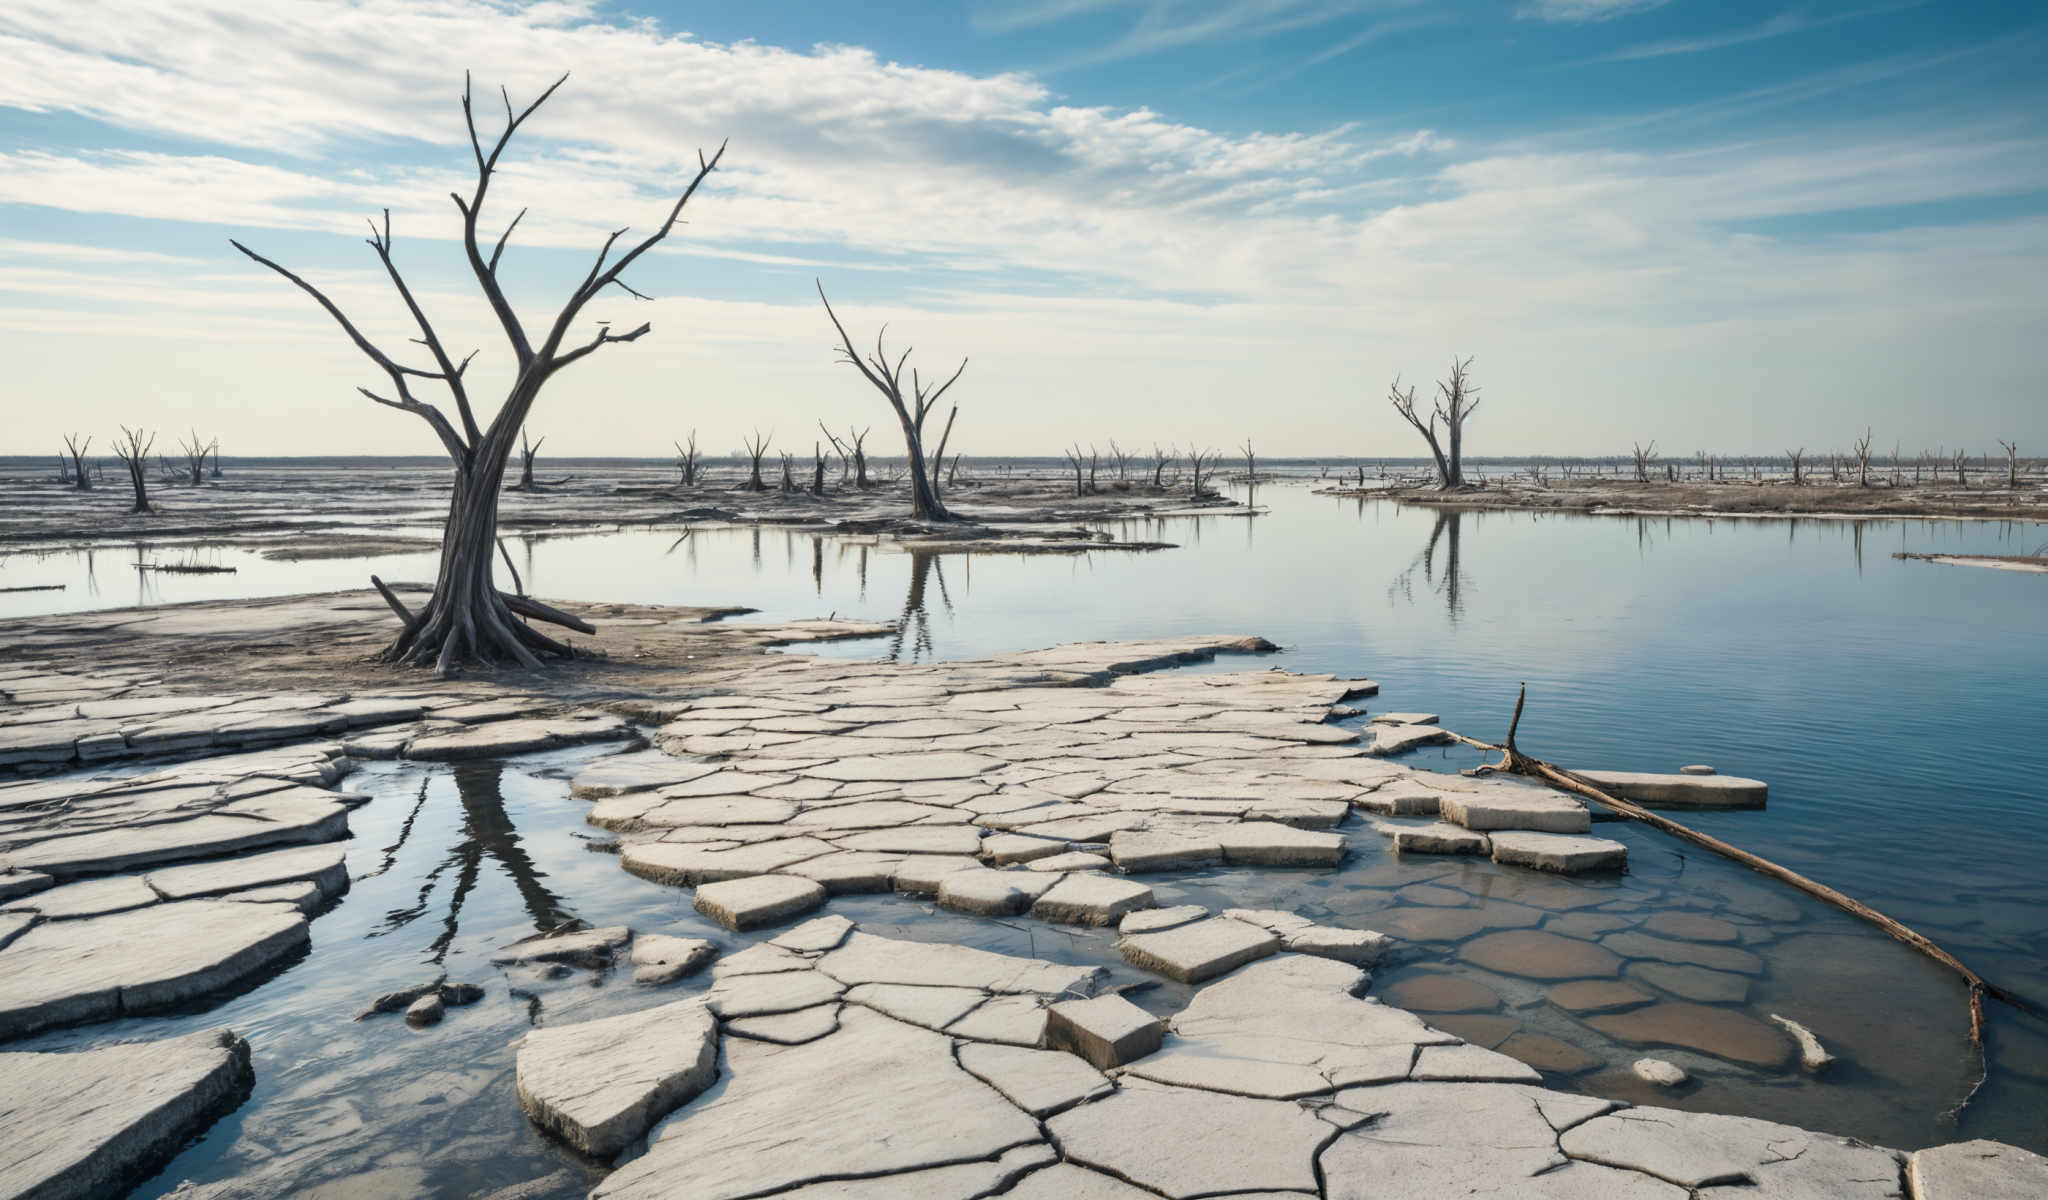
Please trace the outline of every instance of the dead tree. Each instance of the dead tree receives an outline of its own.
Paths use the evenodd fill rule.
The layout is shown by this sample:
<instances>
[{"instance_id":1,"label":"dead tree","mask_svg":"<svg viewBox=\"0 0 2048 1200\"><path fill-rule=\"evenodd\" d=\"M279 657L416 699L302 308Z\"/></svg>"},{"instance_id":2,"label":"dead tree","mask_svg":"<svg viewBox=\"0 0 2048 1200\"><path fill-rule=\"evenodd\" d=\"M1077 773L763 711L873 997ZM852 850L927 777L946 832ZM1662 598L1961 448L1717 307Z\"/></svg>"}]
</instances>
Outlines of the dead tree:
<instances>
[{"instance_id":1,"label":"dead tree","mask_svg":"<svg viewBox=\"0 0 2048 1200\"><path fill-rule=\"evenodd\" d=\"M751 439L744 439L745 455L750 461L750 479L741 490L760 492L768 490L761 476L761 461L769 447L773 433L764 436L756 429Z\"/></svg>"},{"instance_id":2,"label":"dead tree","mask_svg":"<svg viewBox=\"0 0 2048 1200\"><path fill-rule=\"evenodd\" d=\"M688 436L687 445L683 442L674 442L677 452L677 464L681 486L695 486L698 463L698 449L695 433L693 429Z\"/></svg>"},{"instance_id":3,"label":"dead tree","mask_svg":"<svg viewBox=\"0 0 2048 1200\"><path fill-rule=\"evenodd\" d=\"M1099 455L1092 443L1089 449L1089 461L1087 483L1087 491L1092 494L1098 490L1097 483L1097 475Z\"/></svg>"},{"instance_id":4,"label":"dead tree","mask_svg":"<svg viewBox=\"0 0 2048 1200\"><path fill-rule=\"evenodd\" d=\"M838 438L820 420L819 425L828 443L832 445L840 461L841 467L840 481L843 488L848 481L851 470L850 448Z\"/></svg>"},{"instance_id":5,"label":"dead tree","mask_svg":"<svg viewBox=\"0 0 2048 1200\"><path fill-rule=\"evenodd\" d=\"M528 445L526 432L522 429L520 433L520 443L519 450L522 460L520 481L512 490L529 492L536 490L537 486L534 476L534 465L539 450L546 438Z\"/></svg>"},{"instance_id":6,"label":"dead tree","mask_svg":"<svg viewBox=\"0 0 2048 1200\"><path fill-rule=\"evenodd\" d=\"M180 448L186 460L189 473L189 482L191 486L201 486L204 481L204 472L211 445L200 441L194 429L188 442L181 439Z\"/></svg>"},{"instance_id":7,"label":"dead tree","mask_svg":"<svg viewBox=\"0 0 2048 1200\"><path fill-rule=\"evenodd\" d=\"M138 429L133 430L122 426L123 436L114 443L114 452L127 468L133 491L133 501L130 512L140 514L153 512L147 493L146 466L156 435L152 432L146 434Z\"/></svg>"},{"instance_id":8,"label":"dead tree","mask_svg":"<svg viewBox=\"0 0 2048 1200\"><path fill-rule=\"evenodd\" d=\"M1966 452L1959 450L1953 460L1958 486L1966 490L1968 486L1966 472Z\"/></svg>"},{"instance_id":9,"label":"dead tree","mask_svg":"<svg viewBox=\"0 0 2048 1200\"><path fill-rule=\"evenodd\" d=\"M822 447L814 439L814 465L811 491L812 495L822 497L824 490L826 462L822 454Z\"/></svg>"},{"instance_id":10,"label":"dead tree","mask_svg":"<svg viewBox=\"0 0 2048 1200\"><path fill-rule=\"evenodd\" d=\"M954 422L957 416L957 404L950 407L946 423L942 430L940 440L927 465L927 476L933 497L943 512L943 497L940 482L940 468L945 459L946 448Z\"/></svg>"},{"instance_id":11,"label":"dead tree","mask_svg":"<svg viewBox=\"0 0 2048 1200\"><path fill-rule=\"evenodd\" d=\"M795 482L793 470L794 455L788 452L780 453L782 468L779 490L786 494L794 493L799 490Z\"/></svg>"},{"instance_id":12,"label":"dead tree","mask_svg":"<svg viewBox=\"0 0 2048 1200\"><path fill-rule=\"evenodd\" d=\"M1999 444L2006 453L2008 460L2008 489L2015 489L2019 488L2017 447L2016 442L2008 442L2003 439L1997 439Z\"/></svg>"},{"instance_id":13,"label":"dead tree","mask_svg":"<svg viewBox=\"0 0 2048 1200\"><path fill-rule=\"evenodd\" d=\"M1464 425L1479 405L1477 394L1479 390L1468 382L1471 357L1462 360L1454 359L1449 378L1438 382L1439 395L1433 411L1433 418L1442 418L1448 431L1448 487L1462 487L1465 481L1462 471L1462 445Z\"/></svg>"},{"instance_id":14,"label":"dead tree","mask_svg":"<svg viewBox=\"0 0 2048 1200\"><path fill-rule=\"evenodd\" d=\"M1247 465L1247 478L1252 481L1256 481L1256 458L1252 440L1248 438L1241 446Z\"/></svg>"},{"instance_id":15,"label":"dead tree","mask_svg":"<svg viewBox=\"0 0 2048 1200\"><path fill-rule=\"evenodd\" d=\"M1217 452L1213 449L1203 450L1191 449L1188 455L1191 471L1191 498L1200 499L1205 494L1204 475L1205 468L1213 468Z\"/></svg>"},{"instance_id":16,"label":"dead tree","mask_svg":"<svg viewBox=\"0 0 2048 1200\"><path fill-rule=\"evenodd\" d=\"M936 469L958 408L954 407L941 437L939 453L927 459L924 440L926 417L959 378L967 365L966 358L945 382L934 387L922 383L918 370L912 367L907 398L902 375L911 351L907 349L891 363L883 342L886 326L877 335L875 353L862 360L817 280L818 294L841 341L837 349L842 361L851 364L888 400L898 419L905 440L911 487L912 518L923 521L947 521L953 519L941 500L935 480Z\"/></svg>"},{"instance_id":17,"label":"dead tree","mask_svg":"<svg viewBox=\"0 0 2048 1200\"><path fill-rule=\"evenodd\" d=\"M218 480L222 477L222 470L220 460L218 439L216 437L210 445L211 459L210 478Z\"/></svg>"},{"instance_id":18,"label":"dead tree","mask_svg":"<svg viewBox=\"0 0 2048 1200\"><path fill-rule=\"evenodd\" d=\"M64 439L72 465L73 485L78 490L90 490L92 486L90 478L85 466L84 456L90 445L91 437L87 435L82 443L77 440L77 435L66 435Z\"/></svg>"},{"instance_id":19,"label":"dead tree","mask_svg":"<svg viewBox=\"0 0 2048 1200\"><path fill-rule=\"evenodd\" d=\"M1153 488L1164 488L1164 483L1163 475L1166 467L1175 461L1175 455L1168 451L1155 446L1155 462L1152 480Z\"/></svg>"},{"instance_id":20,"label":"dead tree","mask_svg":"<svg viewBox=\"0 0 2048 1200\"><path fill-rule=\"evenodd\" d=\"M1076 442L1072 447L1062 452L1074 472L1074 493L1076 497L1086 496L1087 488L1084 484L1083 463L1082 452Z\"/></svg>"},{"instance_id":21,"label":"dead tree","mask_svg":"<svg viewBox=\"0 0 2048 1200\"><path fill-rule=\"evenodd\" d=\"M1803 483L1802 468L1802 460L1805 452L1804 447L1796 449L1790 449L1785 452L1790 463L1792 474L1792 485L1799 486Z\"/></svg>"},{"instance_id":22,"label":"dead tree","mask_svg":"<svg viewBox=\"0 0 2048 1200\"><path fill-rule=\"evenodd\" d=\"M622 280L627 269L670 234L696 190L721 161L724 145L708 159L699 154L699 167L654 232L614 256L623 228L608 235L586 274L535 345L501 285L497 264L520 217L516 215L486 254L477 231L501 155L519 127L567 80L565 75L516 113L505 91L505 127L487 148L479 136L468 83L461 102L477 173L469 196L452 195L462 220L465 257L515 356L512 383L489 427L479 427L463 378L470 358L454 361L394 264L388 211L381 230L373 226L369 242L420 334L417 340L432 357L432 368L405 366L371 343L324 293L295 274L237 242L235 248L305 291L338 322L351 341L390 377L390 396L359 388L373 402L414 414L429 424L456 468L436 580L429 602L415 614L386 589L383 595L403 623L403 631L383 655L387 661L435 665L444 675L460 659L493 663L509 658L529 668L540 666L539 654L568 656L570 648L517 619L519 615L594 633L584 621L521 596L509 596L496 589L493 578L497 520L502 482L514 442L544 386L564 369L611 344L634 342L651 330L644 322L623 333L600 321L593 335L572 344L571 336L589 303L614 286L639 299L647 299ZM438 407L413 395L413 383L439 381L451 392L459 427Z\"/></svg>"},{"instance_id":23,"label":"dead tree","mask_svg":"<svg viewBox=\"0 0 2048 1200\"><path fill-rule=\"evenodd\" d=\"M1870 428L1866 426L1866 432L1862 437L1852 443L1852 452L1858 467L1858 488L1868 488L1868 470L1872 437Z\"/></svg>"},{"instance_id":24,"label":"dead tree","mask_svg":"<svg viewBox=\"0 0 2048 1200\"><path fill-rule=\"evenodd\" d=\"M1119 481L1125 481L1128 477L1128 465L1132 456L1131 452L1122 449L1115 440L1111 438L1109 453Z\"/></svg>"},{"instance_id":25,"label":"dead tree","mask_svg":"<svg viewBox=\"0 0 2048 1200\"><path fill-rule=\"evenodd\" d=\"M1440 489L1452 488L1450 466L1440 444L1436 429L1437 416L1432 413L1426 425L1416 414L1415 388L1411 385L1404 393L1401 388L1398 375L1390 386L1389 401L1394 408L1426 441L1435 464Z\"/></svg>"},{"instance_id":26,"label":"dead tree","mask_svg":"<svg viewBox=\"0 0 2048 1200\"><path fill-rule=\"evenodd\" d=\"M1632 453L1635 465L1636 479L1640 482L1649 482L1648 471L1649 465L1656 457L1656 443L1654 439L1647 448L1639 443L1632 443Z\"/></svg>"},{"instance_id":27,"label":"dead tree","mask_svg":"<svg viewBox=\"0 0 2048 1200\"><path fill-rule=\"evenodd\" d=\"M867 463L864 451L864 440L872 427L855 430L850 429L848 441L852 454L855 477L855 486L857 490L866 490L869 486Z\"/></svg>"}]
</instances>

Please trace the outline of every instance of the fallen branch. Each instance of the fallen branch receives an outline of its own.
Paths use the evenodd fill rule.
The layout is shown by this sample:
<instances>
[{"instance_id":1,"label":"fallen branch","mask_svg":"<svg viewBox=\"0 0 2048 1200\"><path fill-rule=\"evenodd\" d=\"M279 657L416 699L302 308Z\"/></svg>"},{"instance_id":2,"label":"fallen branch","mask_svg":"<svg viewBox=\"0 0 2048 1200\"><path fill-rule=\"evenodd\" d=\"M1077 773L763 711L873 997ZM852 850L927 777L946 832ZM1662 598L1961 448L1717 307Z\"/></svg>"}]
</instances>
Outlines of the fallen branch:
<instances>
[{"instance_id":1,"label":"fallen branch","mask_svg":"<svg viewBox=\"0 0 2048 1200\"><path fill-rule=\"evenodd\" d=\"M524 595L505 595L501 593L501 597L507 608L520 615L557 624L592 636L597 632L595 627L580 619Z\"/></svg>"},{"instance_id":2,"label":"fallen branch","mask_svg":"<svg viewBox=\"0 0 2048 1200\"><path fill-rule=\"evenodd\" d=\"M1613 796L1576 773L1519 751L1515 737L1526 700L1526 685L1522 686L1504 745L1497 746L1454 734L1454 739L1482 750L1503 754L1502 761L1480 768L1536 778L1596 803L1625 818L1642 823L1713 852L1787 884L1863 920L1956 973L1967 985L1970 1017L1969 1039L1978 1059L1978 1077L1958 1104L1944 1115L1954 1121L1987 1080L1989 1068L1984 1042L1984 999L1990 997L2036 1017L2048 1016L2037 1004L1987 981L1935 942L1894 919L1834 889L1766 859Z\"/></svg>"}]
</instances>

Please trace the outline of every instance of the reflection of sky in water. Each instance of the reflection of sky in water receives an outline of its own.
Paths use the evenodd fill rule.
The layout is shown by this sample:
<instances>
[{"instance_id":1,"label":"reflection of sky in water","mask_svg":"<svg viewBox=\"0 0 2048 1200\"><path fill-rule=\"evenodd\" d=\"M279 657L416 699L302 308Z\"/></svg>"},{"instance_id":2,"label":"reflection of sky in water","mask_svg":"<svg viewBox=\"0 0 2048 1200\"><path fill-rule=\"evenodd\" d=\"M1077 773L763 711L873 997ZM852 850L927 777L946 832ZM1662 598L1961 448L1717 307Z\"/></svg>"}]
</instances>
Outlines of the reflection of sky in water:
<instances>
[{"instance_id":1,"label":"reflection of sky in water","mask_svg":"<svg viewBox=\"0 0 2048 1200\"><path fill-rule=\"evenodd\" d=\"M1663 770L1698 761L1771 782L1766 813L1696 814L1683 819L1861 897L1939 939L1999 983L2048 996L2042 846L2048 843L2048 746L2038 683L2048 672L2042 577L1893 560L1894 550L2020 554L2048 541L2048 527L1983 523L1619 519L1488 513L1456 517L1269 486L1257 498L1270 515L1118 524L1119 536L1181 543L1162 553L932 558L774 527L702 531L677 545L675 531L641 530L587 537L506 538L530 591L564 599L752 605L769 617L909 618L900 637L820 648L838 656L968 657L1071 640L1205 633L1262 634L1285 648L1267 664L1376 678L1384 689L1376 708L1432 711L1478 737L1503 731L1518 682L1531 688L1523 745L1568 765ZM1906 1142L1955 1136L1929 1122L1948 1103L1963 1018L1960 991L1889 944L1800 903L1815 932L1783 935L1753 1002L1827 1016L1856 1044L1913 1043L1927 1056L1906 1067L1859 1055L1824 1086L1751 1088L1754 1111ZM630 880L608 857L576 853L569 833L500 830L444 802L421 809L442 836L398 868L372 906L364 892L315 926L316 945L365 936L373 917L425 905L415 924L385 934L428 957L457 886L506 896L468 909L492 914L505 941L533 921L516 872L491 844L570 847L541 892L590 919L688 919L685 897ZM132 548L82 554L12 555L0 564L0 586L62 581L66 592L0 594L0 614L359 587L373 570L388 580L431 578L432 555L276 564L237 549L145 549L143 560L236 565L237 575L137 576ZM1178 885L1192 899L1318 907L1344 923L1367 925L1397 881L1369 843L1339 878L1270 874ZM2039 1143L2048 1035L1994 1005L1993 1046L2002 1063L1961 1132ZM1645 906L1739 871L1627 829L1636 862L1621 895ZM357 814L357 829L395 830L421 786L417 777ZM528 811L579 832L582 803L531 797ZM947 917L923 931L906 917L913 937L1013 937ZM1454 770L1475 756L1425 750L1422 765ZM1035 929L1038 953L1083 935ZM369 952L352 955L379 978L395 970ZM371 988L352 985L332 1003L351 1010ZM374 870L362 834L351 870ZM508 1058L493 1069L510 1106Z\"/></svg>"}]
</instances>

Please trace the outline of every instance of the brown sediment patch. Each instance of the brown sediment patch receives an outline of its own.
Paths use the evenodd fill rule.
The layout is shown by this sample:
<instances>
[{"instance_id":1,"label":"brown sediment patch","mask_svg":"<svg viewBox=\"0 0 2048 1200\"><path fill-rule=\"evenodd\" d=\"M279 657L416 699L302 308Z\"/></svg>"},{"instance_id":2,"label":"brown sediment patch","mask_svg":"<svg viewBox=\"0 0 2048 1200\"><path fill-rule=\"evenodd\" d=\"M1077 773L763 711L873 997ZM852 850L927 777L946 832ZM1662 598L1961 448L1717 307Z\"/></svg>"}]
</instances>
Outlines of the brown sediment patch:
<instances>
[{"instance_id":1,"label":"brown sediment patch","mask_svg":"<svg viewBox=\"0 0 2048 1200\"><path fill-rule=\"evenodd\" d=\"M1597 945L1536 930L1515 930L1487 934L1461 947L1460 957L1476 965L1505 974L1540 980L1565 980L1618 975L1623 961L1616 954Z\"/></svg>"},{"instance_id":2,"label":"brown sediment patch","mask_svg":"<svg viewBox=\"0 0 2048 1200\"><path fill-rule=\"evenodd\" d=\"M1447 974L1425 974L1402 979L1373 993L1386 1002L1407 1009L1438 1013L1493 1012L1501 1008L1502 1000L1498 993L1481 983L1463 976Z\"/></svg>"},{"instance_id":3,"label":"brown sediment patch","mask_svg":"<svg viewBox=\"0 0 2048 1200\"><path fill-rule=\"evenodd\" d=\"M1589 1026L1619 1041L1633 1045L1666 1046L1694 1050L1723 1059L1764 1068L1780 1068L1790 1059L1794 1045L1782 1032L1747 1015L1727 1008L1680 1001L1667 1001L1622 1012L1584 1017Z\"/></svg>"}]
</instances>

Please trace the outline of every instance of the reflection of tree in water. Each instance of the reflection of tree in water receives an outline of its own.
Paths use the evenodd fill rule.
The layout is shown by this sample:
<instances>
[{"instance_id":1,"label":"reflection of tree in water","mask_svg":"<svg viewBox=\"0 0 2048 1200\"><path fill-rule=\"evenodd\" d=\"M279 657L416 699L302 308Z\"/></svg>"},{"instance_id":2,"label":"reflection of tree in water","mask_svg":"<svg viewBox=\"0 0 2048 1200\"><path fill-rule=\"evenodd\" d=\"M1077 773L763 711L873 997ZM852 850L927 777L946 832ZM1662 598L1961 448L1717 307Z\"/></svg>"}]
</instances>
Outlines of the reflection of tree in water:
<instances>
[{"instance_id":1,"label":"reflection of tree in water","mask_svg":"<svg viewBox=\"0 0 2048 1200\"><path fill-rule=\"evenodd\" d=\"M919 662L934 653L926 596L927 584L935 584L946 612L950 615L952 608L939 555L911 552L912 570L906 602L892 642L889 656L893 661ZM906 635L909 639L908 655L905 646Z\"/></svg>"},{"instance_id":2,"label":"reflection of tree in water","mask_svg":"<svg viewBox=\"0 0 2048 1200\"><path fill-rule=\"evenodd\" d=\"M1397 591L1412 602L1415 575L1419 570L1428 589L1444 596L1449 614L1454 620L1462 614L1464 594L1467 584L1462 572L1460 538L1462 513L1454 511L1438 511L1429 539L1422 551L1389 585L1390 595ZM1438 553L1440 544L1443 548L1443 561L1439 572Z\"/></svg>"},{"instance_id":3,"label":"reflection of tree in water","mask_svg":"<svg viewBox=\"0 0 2048 1200\"><path fill-rule=\"evenodd\" d=\"M482 876L485 858L491 859L511 880L539 932L564 924L572 915L562 900L544 886L543 876L524 849L506 810L501 788L503 763L494 759L456 764L451 770L464 815L460 839L422 881L416 905L390 912L374 937L401 929L428 913L433 895L445 873L455 872L440 932L431 944L430 962L441 962L458 932L461 910ZM398 842L386 849L385 870L411 833L418 805L402 827ZM426 788L423 783L420 804L425 802Z\"/></svg>"}]
</instances>

